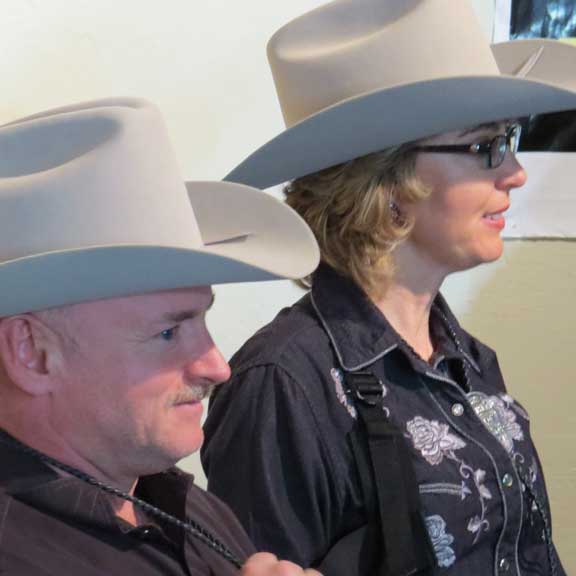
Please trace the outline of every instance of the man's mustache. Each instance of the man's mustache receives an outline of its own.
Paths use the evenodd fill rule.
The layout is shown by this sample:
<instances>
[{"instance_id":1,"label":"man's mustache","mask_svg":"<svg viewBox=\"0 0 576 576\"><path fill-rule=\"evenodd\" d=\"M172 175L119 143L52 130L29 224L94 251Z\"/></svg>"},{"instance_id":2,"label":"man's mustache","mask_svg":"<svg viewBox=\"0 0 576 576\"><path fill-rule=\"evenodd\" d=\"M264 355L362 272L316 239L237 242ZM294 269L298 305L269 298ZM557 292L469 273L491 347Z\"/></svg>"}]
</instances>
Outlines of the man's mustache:
<instances>
[{"instance_id":1,"label":"man's mustache","mask_svg":"<svg viewBox=\"0 0 576 576\"><path fill-rule=\"evenodd\" d=\"M174 405L199 402L210 396L216 384L210 382L206 382L201 384L197 383L191 385L177 393L172 399L171 404Z\"/></svg>"}]
</instances>

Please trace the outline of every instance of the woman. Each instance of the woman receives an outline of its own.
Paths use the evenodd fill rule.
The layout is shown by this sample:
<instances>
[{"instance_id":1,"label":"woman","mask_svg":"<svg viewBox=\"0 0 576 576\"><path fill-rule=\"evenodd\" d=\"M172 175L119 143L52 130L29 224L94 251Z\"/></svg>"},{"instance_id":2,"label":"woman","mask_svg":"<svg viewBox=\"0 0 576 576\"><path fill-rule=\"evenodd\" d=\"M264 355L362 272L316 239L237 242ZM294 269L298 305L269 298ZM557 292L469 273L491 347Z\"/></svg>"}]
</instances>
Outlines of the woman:
<instances>
[{"instance_id":1,"label":"woman","mask_svg":"<svg viewBox=\"0 0 576 576\"><path fill-rule=\"evenodd\" d=\"M519 132L514 118L576 106L575 95L553 83L575 55L573 49L548 42L521 42L495 48L499 70L467 3L442 0L338 0L300 18L281 29L270 42L269 55L289 129L247 159L228 177L265 187L291 178L286 201L302 215L317 236L323 263L309 280L311 292L250 339L232 359L233 377L214 397L207 423L203 460L211 489L233 506L256 543L304 565L320 566L326 574L388 574L443 573L474 575L501 574L564 574L551 538L549 507L542 472L530 436L528 415L507 393L494 352L463 330L438 291L447 275L498 259L504 247L500 236L513 189L523 186L527 176L514 156ZM554 57L556 79L547 75Z\"/></svg>"}]
</instances>

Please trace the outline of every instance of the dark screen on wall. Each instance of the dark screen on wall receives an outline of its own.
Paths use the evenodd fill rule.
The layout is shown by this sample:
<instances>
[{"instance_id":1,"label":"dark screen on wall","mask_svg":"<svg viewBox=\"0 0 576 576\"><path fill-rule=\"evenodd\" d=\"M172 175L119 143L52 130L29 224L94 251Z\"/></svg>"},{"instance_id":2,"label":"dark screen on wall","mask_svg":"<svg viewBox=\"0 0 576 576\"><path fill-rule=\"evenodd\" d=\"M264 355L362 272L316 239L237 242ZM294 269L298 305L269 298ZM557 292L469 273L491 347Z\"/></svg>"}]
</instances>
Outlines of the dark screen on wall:
<instances>
[{"instance_id":1,"label":"dark screen on wall","mask_svg":"<svg viewBox=\"0 0 576 576\"><path fill-rule=\"evenodd\" d=\"M576 0L513 0L511 10L510 39L531 38L555 38L576 37ZM529 151L553 151L576 152L576 111L571 111L541 115L532 117L523 121L523 130L520 145L520 150Z\"/></svg>"}]
</instances>

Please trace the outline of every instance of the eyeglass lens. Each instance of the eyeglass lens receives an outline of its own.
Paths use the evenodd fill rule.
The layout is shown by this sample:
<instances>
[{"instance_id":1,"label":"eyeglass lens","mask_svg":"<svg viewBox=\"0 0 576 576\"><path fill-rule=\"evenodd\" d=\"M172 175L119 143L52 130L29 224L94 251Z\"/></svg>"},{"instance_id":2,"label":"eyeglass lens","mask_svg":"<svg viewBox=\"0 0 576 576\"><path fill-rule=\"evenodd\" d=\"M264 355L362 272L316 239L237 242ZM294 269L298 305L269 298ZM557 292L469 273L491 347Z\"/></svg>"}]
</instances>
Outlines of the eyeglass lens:
<instances>
[{"instance_id":1,"label":"eyeglass lens","mask_svg":"<svg viewBox=\"0 0 576 576\"><path fill-rule=\"evenodd\" d=\"M495 168L501 165L505 158L506 152L509 148L514 155L517 151L520 138L520 129L518 125L514 125L509 127L505 135L496 136L491 142L489 168Z\"/></svg>"}]
</instances>

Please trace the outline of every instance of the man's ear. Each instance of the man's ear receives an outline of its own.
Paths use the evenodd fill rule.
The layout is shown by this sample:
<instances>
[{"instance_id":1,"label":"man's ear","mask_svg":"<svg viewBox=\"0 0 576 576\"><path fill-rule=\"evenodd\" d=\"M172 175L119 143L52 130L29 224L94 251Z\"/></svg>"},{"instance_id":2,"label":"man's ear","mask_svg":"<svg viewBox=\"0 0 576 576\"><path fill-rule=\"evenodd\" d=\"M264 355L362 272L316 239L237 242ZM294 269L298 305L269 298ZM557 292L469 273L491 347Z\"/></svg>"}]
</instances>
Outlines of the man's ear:
<instances>
[{"instance_id":1,"label":"man's ear","mask_svg":"<svg viewBox=\"0 0 576 576\"><path fill-rule=\"evenodd\" d=\"M58 339L52 329L35 316L30 314L24 314L0 319L0 354L5 372L13 383L24 392L35 396L49 393L53 388L56 382L54 371L56 364L54 360L60 356L59 344Z\"/></svg>"}]
</instances>

